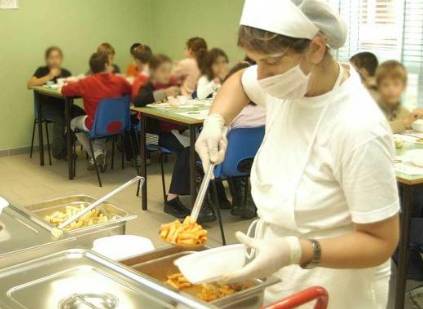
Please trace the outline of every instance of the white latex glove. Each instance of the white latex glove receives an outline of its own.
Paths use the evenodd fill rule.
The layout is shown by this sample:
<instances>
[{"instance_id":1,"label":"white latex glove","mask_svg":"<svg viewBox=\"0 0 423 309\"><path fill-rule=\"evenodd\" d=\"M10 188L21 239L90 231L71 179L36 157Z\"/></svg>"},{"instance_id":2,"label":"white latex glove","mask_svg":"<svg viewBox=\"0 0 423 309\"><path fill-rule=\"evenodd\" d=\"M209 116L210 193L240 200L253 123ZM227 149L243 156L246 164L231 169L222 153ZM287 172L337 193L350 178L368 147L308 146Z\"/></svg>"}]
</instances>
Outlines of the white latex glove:
<instances>
[{"instance_id":1,"label":"white latex glove","mask_svg":"<svg viewBox=\"0 0 423 309\"><path fill-rule=\"evenodd\" d=\"M299 264L302 254L301 244L298 238L293 236L276 239L254 239L247 236L241 232L237 232L236 235L239 241L247 246L256 250L256 254L254 259L240 270L229 274L222 281L235 282L242 282L249 279L265 278L273 274L282 268L294 264Z\"/></svg>"},{"instance_id":2,"label":"white latex glove","mask_svg":"<svg viewBox=\"0 0 423 309\"><path fill-rule=\"evenodd\" d=\"M225 120L220 114L214 113L210 115L204 122L203 128L195 144L195 148L200 157L205 173L207 172L210 163L220 164L224 159L227 146L226 130L224 126Z\"/></svg>"}]
</instances>

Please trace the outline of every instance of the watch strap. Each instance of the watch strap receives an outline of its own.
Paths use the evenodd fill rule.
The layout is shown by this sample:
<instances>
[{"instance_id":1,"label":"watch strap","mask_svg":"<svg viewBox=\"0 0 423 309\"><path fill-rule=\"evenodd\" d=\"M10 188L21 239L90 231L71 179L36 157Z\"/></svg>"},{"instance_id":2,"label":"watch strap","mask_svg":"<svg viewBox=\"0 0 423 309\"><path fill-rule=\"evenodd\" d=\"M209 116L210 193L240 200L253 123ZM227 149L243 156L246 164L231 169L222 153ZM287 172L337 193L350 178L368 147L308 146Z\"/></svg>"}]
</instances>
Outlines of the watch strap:
<instances>
[{"instance_id":1,"label":"watch strap","mask_svg":"<svg viewBox=\"0 0 423 309\"><path fill-rule=\"evenodd\" d=\"M309 239L310 243L311 241L312 249L312 257L311 261L307 264L303 266L303 268L308 269L310 269L316 267L320 264L321 258L321 254L322 252L320 243L317 240L313 239Z\"/></svg>"}]
</instances>

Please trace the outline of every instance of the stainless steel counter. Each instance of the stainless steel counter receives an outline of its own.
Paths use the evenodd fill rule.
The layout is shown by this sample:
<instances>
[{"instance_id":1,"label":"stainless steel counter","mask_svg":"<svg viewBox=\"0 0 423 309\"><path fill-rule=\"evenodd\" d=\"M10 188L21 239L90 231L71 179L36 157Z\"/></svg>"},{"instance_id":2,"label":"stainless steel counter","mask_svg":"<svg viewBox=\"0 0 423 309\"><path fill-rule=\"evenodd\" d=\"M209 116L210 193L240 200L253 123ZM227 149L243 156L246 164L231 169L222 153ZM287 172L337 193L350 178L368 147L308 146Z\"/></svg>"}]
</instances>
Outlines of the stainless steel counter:
<instances>
[{"instance_id":1,"label":"stainless steel counter","mask_svg":"<svg viewBox=\"0 0 423 309\"><path fill-rule=\"evenodd\" d=\"M93 252L85 250L68 250L53 254L0 270L0 309L13 309L17 308L24 309L56 308L60 309L81 308L104 309L136 309L147 308L151 309L172 308L217 308L211 305L203 305L172 291L167 290L156 284L132 272L128 269Z\"/></svg>"},{"instance_id":2,"label":"stainless steel counter","mask_svg":"<svg viewBox=\"0 0 423 309\"><path fill-rule=\"evenodd\" d=\"M5 209L0 217L0 260L2 255L3 254L13 252L26 248L32 247L41 243L44 243L49 241L51 237L50 233L35 223L16 212L14 206L10 206Z\"/></svg>"},{"instance_id":3,"label":"stainless steel counter","mask_svg":"<svg viewBox=\"0 0 423 309\"><path fill-rule=\"evenodd\" d=\"M19 213L15 207L10 206L2 212L0 219L0 224L1 228L0 233L0 269L4 267L30 259L39 256L69 247L77 239L72 237L59 240L54 239L49 231L43 228L34 222Z\"/></svg>"}]
</instances>

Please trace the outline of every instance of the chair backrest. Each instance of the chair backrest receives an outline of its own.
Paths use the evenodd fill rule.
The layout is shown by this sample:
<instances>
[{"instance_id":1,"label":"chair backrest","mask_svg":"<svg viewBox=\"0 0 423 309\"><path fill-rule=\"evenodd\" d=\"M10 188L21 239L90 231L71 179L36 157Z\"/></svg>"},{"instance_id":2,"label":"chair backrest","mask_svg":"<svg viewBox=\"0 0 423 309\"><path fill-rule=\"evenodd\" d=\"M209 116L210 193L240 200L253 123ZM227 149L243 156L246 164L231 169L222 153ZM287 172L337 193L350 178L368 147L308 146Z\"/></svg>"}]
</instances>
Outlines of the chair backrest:
<instances>
[{"instance_id":1,"label":"chair backrest","mask_svg":"<svg viewBox=\"0 0 423 309\"><path fill-rule=\"evenodd\" d=\"M246 169L242 169L242 165L249 165L248 163L252 162L263 140L265 130L265 126L252 128L237 128L230 130L227 137L228 139L228 146L224 162L215 168L215 177L220 178L227 177L248 176L250 172L250 166Z\"/></svg>"},{"instance_id":2,"label":"chair backrest","mask_svg":"<svg viewBox=\"0 0 423 309\"><path fill-rule=\"evenodd\" d=\"M100 101L97 107L93 125L89 133L90 138L98 138L115 135L121 134L126 131L130 129L130 99L129 95L124 97L114 98L108 99L104 99Z\"/></svg>"}]
</instances>

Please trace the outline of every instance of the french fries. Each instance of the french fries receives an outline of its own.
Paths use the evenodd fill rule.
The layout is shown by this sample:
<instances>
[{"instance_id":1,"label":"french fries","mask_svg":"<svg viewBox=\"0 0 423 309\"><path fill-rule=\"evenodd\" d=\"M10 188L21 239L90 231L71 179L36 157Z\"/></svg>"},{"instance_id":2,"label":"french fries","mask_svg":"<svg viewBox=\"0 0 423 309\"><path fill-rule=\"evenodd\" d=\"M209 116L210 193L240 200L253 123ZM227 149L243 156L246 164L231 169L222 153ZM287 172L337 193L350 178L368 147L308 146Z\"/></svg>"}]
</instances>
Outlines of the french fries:
<instances>
[{"instance_id":1,"label":"french fries","mask_svg":"<svg viewBox=\"0 0 423 309\"><path fill-rule=\"evenodd\" d=\"M94 209L89 212L77 220L73 222L66 227L65 230L72 230L102 223L105 223L109 221L109 218L98 209ZM79 206L66 206L65 211L56 211L51 214L44 217L44 220L51 224L57 226L72 216L81 211L85 208L84 204Z\"/></svg>"},{"instance_id":2,"label":"french fries","mask_svg":"<svg viewBox=\"0 0 423 309\"><path fill-rule=\"evenodd\" d=\"M188 288L194 286L180 273L174 273L176 274L169 275L167 280L166 283L175 288L179 290L181 290L185 288Z\"/></svg>"},{"instance_id":3,"label":"french fries","mask_svg":"<svg viewBox=\"0 0 423 309\"><path fill-rule=\"evenodd\" d=\"M244 283L240 284L234 284L212 283L197 285L191 283L184 277L182 273L176 273L167 276L166 283L171 286L178 290L191 289L186 292L195 296L204 301L209 302L231 295L239 291L253 287L252 282L248 281Z\"/></svg>"},{"instance_id":4,"label":"french fries","mask_svg":"<svg viewBox=\"0 0 423 309\"><path fill-rule=\"evenodd\" d=\"M199 246L205 244L207 241L207 231L200 225L192 220L191 216L187 216L182 223L179 219L167 224L163 224L160 229L160 237L165 241L175 245L184 246Z\"/></svg>"},{"instance_id":5,"label":"french fries","mask_svg":"<svg viewBox=\"0 0 423 309\"><path fill-rule=\"evenodd\" d=\"M231 285L223 284L225 285L214 283L216 284L203 284L200 292L197 296L202 300L208 302L210 302L233 294L237 291L230 286Z\"/></svg>"}]
</instances>

